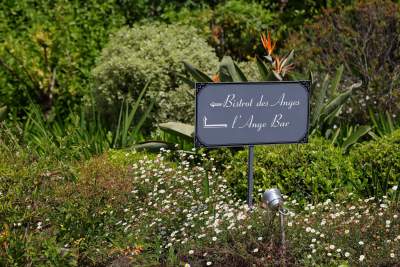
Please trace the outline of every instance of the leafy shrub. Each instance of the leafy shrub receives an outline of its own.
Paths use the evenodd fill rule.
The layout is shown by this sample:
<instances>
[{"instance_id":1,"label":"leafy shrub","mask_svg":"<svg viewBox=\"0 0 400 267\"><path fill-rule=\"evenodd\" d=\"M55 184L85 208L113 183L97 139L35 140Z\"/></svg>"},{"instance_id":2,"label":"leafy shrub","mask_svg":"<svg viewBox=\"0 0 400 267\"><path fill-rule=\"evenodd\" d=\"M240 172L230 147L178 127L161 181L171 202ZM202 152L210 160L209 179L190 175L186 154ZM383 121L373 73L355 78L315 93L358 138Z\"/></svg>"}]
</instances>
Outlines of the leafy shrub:
<instances>
[{"instance_id":1,"label":"leafy shrub","mask_svg":"<svg viewBox=\"0 0 400 267\"><path fill-rule=\"evenodd\" d=\"M386 194L388 190L395 186L400 186L400 180L399 176L400 170L400 130L395 130L391 135L368 142L363 143L358 145L351 151L351 155L355 170L358 178L355 182L355 186L357 191L367 196L381 196Z\"/></svg>"},{"instance_id":2,"label":"leafy shrub","mask_svg":"<svg viewBox=\"0 0 400 267\"><path fill-rule=\"evenodd\" d=\"M148 153L134 151L116 150L110 150L107 152L108 160L108 161L112 163L112 164L121 168L125 167L129 168L131 165L136 163L146 157L147 158L151 160L155 160L156 156L157 155Z\"/></svg>"},{"instance_id":3,"label":"leafy shrub","mask_svg":"<svg viewBox=\"0 0 400 267\"><path fill-rule=\"evenodd\" d=\"M54 1L42 0L35 1L23 0L19 1L7 0L0 5L0 99L14 113L20 114L30 101L39 104L48 117L58 114L66 115L75 105L81 103L82 97L89 94L89 72L106 41L111 30L115 27L121 27L125 20L117 11L118 7L111 1L92 1L88 3L77 1L58 0Z\"/></svg>"},{"instance_id":4,"label":"leafy shrub","mask_svg":"<svg viewBox=\"0 0 400 267\"><path fill-rule=\"evenodd\" d=\"M340 149L336 148L328 142L322 139L311 139L310 144L300 145L286 145L264 146L257 146L255 150L254 175L255 190L259 189L264 190L273 186L276 186L281 189L283 193L293 196L295 198L307 199L316 201L325 199L333 193L348 190L351 185L350 181L354 179L354 171L351 163L347 158L343 156ZM225 171L226 178L240 196L244 197L246 193L247 183L247 151L240 151L233 157L230 168Z\"/></svg>"},{"instance_id":5,"label":"leafy shrub","mask_svg":"<svg viewBox=\"0 0 400 267\"><path fill-rule=\"evenodd\" d=\"M97 96L101 106L107 105L108 112L112 111L113 106L123 98L136 99L147 81L151 81L149 88L149 96L158 99L158 104L166 99L169 93L181 84L181 80L177 76L177 72L183 72L182 60L188 60L208 71L215 69L217 65L217 59L212 49L196 32L194 28L187 26L155 24L137 25L132 28L123 28L112 36L110 42L103 51L98 66L94 69L93 74L96 85ZM157 123L172 115L157 107L153 114Z\"/></svg>"},{"instance_id":6,"label":"leafy shrub","mask_svg":"<svg viewBox=\"0 0 400 267\"><path fill-rule=\"evenodd\" d=\"M147 20L156 20L161 17L165 17L165 14L170 14L174 10L184 9L189 12L200 4L208 5L215 1L211 0L201 0L199 1L185 0L137 0L133 1L129 0L116 0L117 5L121 10L125 17L129 25L133 25L136 22L142 19Z\"/></svg>"},{"instance_id":7,"label":"leafy shrub","mask_svg":"<svg viewBox=\"0 0 400 267\"><path fill-rule=\"evenodd\" d=\"M324 11L316 22L306 27L304 34L294 34L288 42L288 49L296 48L298 61L304 70L311 68L333 72L337 66L343 64L345 68L343 79L349 83L361 80L363 84L362 88L356 91L353 103L345 110L354 121L365 122L368 117L368 111L366 107L370 106L377 110L387 110L392 113L398 113L400 109L399 103L400 95L400 37L400 5L389 1L382 1L370 0L360 2L354 5ZM315 63L310 67L310 60Z\"/></svg>"},{"instance_id":8,"label":"leafy shrub","mask_svg":"<svg viewBox=\"0 0 400 267\"><path fill-rule=\"evenodd\" d=\"M230 0L216 6L214 13L213 34L213 40L219 49L219 55L222 56L228 54L240 59L246 59L254 56L254 52L257 47L260 33L266 31L272 27L279 26L274 23L277 19L276 15L268 10L263 8L263 6L254 2L239 0Z\"/></svg>"},{"instance_id":9,"label":"leafy shrub","mask_svg":"<svg viewBox=\"0 0 400 267\"><path fill-rule=\"evenodd\" d=\"M178 10L172 6L161 15L162 20L169 24L190 25L196 28L197 32L207 40L210 41L212 34L210 24L213 18L213 10L211 6L207 5L202 5L192 10L190 7L183 7Z\"/></svg>"},{"instance_id":10,"label":"leafy shrub","mask_svg":"<svg viewBox=\"0 0 400 267\"><path fill-rule=\"evenodd\" d=\"M195 105L195 90L186 84L181 84L177 89L173 90L166 96L165 100L160 102L160 108L165 114L164 121L177 121L185 123L194 123Z\"/></svg>"},{"instance_id":11,"label":"leafy shrub","mask_svg":"<svg viewBox=\"0 0 400 267\"><path fill-rule=\"evenodd\" d=\"M261 52L261 46L257 46L260 33L272 27L276 28L279 24L276 21L277 17L273 12L254 1L234 0L228 0L220 3L213 7L205 5L197 9L192 10L188 8L183 8L177 12L173 11L166 12L163 16L164 20L170 23L177 23L187 25L194 25L198 30L201 35L207 38L209 43L216 49L217 53L220 58L225 55L230 55L236 59L246 60L250 57L254 57L256 48Z\"/></svg>"}]
</instances>

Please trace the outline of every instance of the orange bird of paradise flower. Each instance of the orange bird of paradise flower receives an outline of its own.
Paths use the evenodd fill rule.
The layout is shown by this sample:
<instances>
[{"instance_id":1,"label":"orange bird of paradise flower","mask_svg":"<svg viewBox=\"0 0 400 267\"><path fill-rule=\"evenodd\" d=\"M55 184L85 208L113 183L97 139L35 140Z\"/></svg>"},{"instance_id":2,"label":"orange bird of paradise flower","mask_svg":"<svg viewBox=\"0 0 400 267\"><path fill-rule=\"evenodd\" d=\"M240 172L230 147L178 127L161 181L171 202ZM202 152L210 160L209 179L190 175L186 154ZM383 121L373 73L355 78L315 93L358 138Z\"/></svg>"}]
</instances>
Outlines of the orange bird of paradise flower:
<instances>
[{"instance_id":1,"label":"orange bird of paradise flower","mask_svg":"<svg viewBox=\"0 0 400 267\"><path fill-rule=\"evenodd\" d=\"M219 83L220 81L220 77L218 73L214 75L213 75L211 79L212 79L214 83Z\"/></svg>"},{"instance_id":2,"label":"orange bird of paradise flower","mask_svg":"<svg viewBox=\"0 0 400 267\"><path fill-rule=\"evenodd\" d=\"M271 56L275 47L276 43L272 41L270 32L268 32L268 37L266 37L265 33L262 33L261 36L261 40L264 48L267 52L269 57L270 56Z\"/></svg>"}]
</instances>

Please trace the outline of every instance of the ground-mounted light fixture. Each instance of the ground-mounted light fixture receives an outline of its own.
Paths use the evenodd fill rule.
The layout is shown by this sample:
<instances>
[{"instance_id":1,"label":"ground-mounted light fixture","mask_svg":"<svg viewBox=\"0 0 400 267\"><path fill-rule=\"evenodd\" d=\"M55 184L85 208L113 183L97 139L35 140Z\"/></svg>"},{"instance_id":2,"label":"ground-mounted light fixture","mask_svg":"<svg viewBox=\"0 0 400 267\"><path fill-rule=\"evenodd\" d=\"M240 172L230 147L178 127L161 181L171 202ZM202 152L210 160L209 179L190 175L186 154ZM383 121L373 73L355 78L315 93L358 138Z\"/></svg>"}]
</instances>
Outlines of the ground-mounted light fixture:
<instances>
[{"instance_id":1,"label":"ground-mounted light fixture","mask_svg":"<svg viewBox=\"0 0 400 267\"><path fill-rule=\"evenodd\" d=\"M278 188L274 188L266 190L263 194L262 199L262 200L271 211L278 211L280 217L281 237L282 253L285 254L285 239L284 220L284 216L287 215L287 210L284 209L284 200L282 195Z\"/></svg>"},{"instance_id":2,"label":"ground-mounted light fixture","mask_svg":"<svg viewBox=\"0 0 400 267\"><path fill-rule=\"evenodd\" d=\"M263 202L272 210L276 210L282 208L283 204L283 198L279 189L275 188L267 190L263 193Z\"/></svg>"}]
</instances>

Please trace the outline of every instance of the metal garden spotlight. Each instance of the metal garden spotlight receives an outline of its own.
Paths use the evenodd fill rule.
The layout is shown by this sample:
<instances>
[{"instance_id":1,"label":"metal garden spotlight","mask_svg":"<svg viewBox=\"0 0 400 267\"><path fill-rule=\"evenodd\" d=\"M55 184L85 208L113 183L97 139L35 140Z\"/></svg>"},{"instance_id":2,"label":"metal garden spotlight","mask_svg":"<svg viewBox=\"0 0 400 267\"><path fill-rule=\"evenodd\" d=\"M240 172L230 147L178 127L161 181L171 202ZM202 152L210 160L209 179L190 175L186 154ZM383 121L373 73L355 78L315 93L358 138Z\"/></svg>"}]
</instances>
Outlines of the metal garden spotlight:
<instances>
[{"instance_id":1,"label":"metal garden spotlight","mask_svg":"<svg viewBox=\"0 0 400 267\"><path fill-rule=\"evenodd\" d=\"M275 188L272 189L266 190L263 194L263 202L267 205L270 210L274 211L278 211L280 216L281 238L281 242L283 250L284 253L285 251L285 239L284 220L284 216L287 215L287 211L283 208L284 200L279 189Z\"/></svg>"}]
</instances>

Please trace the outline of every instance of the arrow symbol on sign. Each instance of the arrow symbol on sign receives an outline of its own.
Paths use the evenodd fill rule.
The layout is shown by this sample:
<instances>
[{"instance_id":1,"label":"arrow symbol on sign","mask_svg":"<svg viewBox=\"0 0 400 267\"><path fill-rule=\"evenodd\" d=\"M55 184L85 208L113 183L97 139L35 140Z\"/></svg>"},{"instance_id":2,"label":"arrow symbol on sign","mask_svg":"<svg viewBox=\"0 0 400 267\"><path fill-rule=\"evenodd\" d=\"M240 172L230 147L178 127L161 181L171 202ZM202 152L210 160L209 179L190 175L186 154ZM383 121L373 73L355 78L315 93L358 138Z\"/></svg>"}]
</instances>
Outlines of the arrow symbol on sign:
<instances>
[{"instance_id":1,"label":"arrow symbol on sign","mask_svg":"<svg viewBox=\"0 0 400 267\"><path fill-rule=\"evenodd\" d=\"M210 105L212 107L218 107L222 106L222 103L211 102Z\"/></svg>"},{"instance_id":2,"label":"arrow symbol on sign","mask_svg":"<svg viewBox=\"0 0 400 267\"><path fill-rule=\"evenodd\" d=\"M207 124L207 119L205 115L203 118L204 128L227 128L227 124Z\"/></svg>"}]
</instances>

